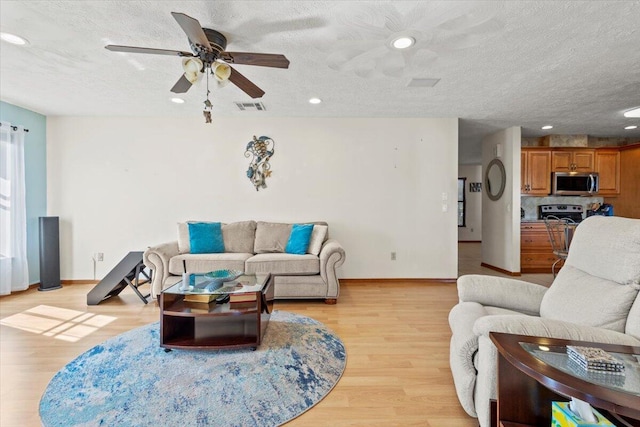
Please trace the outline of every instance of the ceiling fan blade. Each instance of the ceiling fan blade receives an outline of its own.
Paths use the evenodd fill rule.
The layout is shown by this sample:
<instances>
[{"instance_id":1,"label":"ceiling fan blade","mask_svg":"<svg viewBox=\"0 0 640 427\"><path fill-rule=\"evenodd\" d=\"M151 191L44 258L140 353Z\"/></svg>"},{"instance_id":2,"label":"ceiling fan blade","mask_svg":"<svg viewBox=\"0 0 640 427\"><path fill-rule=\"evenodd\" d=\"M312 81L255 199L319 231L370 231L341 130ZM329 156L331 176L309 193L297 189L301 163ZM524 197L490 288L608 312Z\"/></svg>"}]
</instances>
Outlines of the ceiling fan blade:
<instances>
[{"instance_id":1,"label":"ceiling fan blade","mask_svg":"<svg viewBox=\"0 0 640 427\"><path fill-rule=\"evenodd\" d=\"M200 45L204 47L208 50L212 50L210 44L203 30L201 25L198 20L187 15L182 13L172 12L171 13L188 37L193 43Z\"/></svg>"},{"instance_id":2,"label":"ceiling fan blade","mask_svg":"<svg viewBox=\"0 0 640 427\"><path fill-rule=\"evenodd\" d=\"M276 54L250 53L246 52L225 52L220 56L226 61L235 64L249 65L282 68L288 68L290 63L288 59L284 55Z\"/></svg>"},{"instance_id":3,"label":"ceiling fan blade","mask_svg":"<svg viewBox=\"0 0 640 427\"><path fill-rule=\"evenodd\" d=\"M180 78L171 89L171 92L176 93L184 93L188 91L192 85L192 83L188 80L184 74L180 77Z\"/></svg>"},{"instance_id":4,"label":"ceiling fan blade","mask_svg":"<svg viewBox=\"0 0 640 427\"><path fill-rule=\"evenodd\" d=\"M166 55L184 57L193 57L194 55L189 52L170 50L162 49L148 48L127 46L115 45L108 45L104 47L111 51L121 52L136 53L151 54Z\"/></svg>"},{"instance_id":5,"label":"ceiling fan blade","mask_svg":"<svg viewBox=\"0 0 640 427\"><path fill-rule=\"evenodd\" d=\"M240 73L231 67L231 74L229 80L233 83L239 88L253 98L259 98L263 96L265 92L253 83Z\"/></svg>"}]
</instances>

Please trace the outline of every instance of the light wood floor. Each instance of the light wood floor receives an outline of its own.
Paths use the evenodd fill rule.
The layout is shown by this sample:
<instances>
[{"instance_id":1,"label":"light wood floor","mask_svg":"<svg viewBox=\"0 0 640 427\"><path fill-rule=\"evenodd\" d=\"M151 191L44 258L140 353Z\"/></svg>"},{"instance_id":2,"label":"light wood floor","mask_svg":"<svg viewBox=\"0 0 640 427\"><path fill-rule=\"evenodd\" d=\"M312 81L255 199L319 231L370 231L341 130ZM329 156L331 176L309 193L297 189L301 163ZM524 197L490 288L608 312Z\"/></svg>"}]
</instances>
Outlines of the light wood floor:
<instances>
[{"instance_id":1,"label":"light wood floor","mask_svg":"<svg viewBox=\"0 0 640 427\"><path fill-rule=\"evenodd\" d=\"M336 332L345 343L348 357L345 373L333 391L314 408L286 425L291 426L477 426L475 419L468 417L458 404L448 363L450 332L447 321L448 312L457 300L455 283L421 284L413 282L372 281L343 284L338 304L331 306L319 301L276 301L275 308L305 315L321 321ZM0 426L39 426L38 406L41 395L54 374L75 357L104 340L136 327L159 320L159 311L156 303L144 305L129 288L119 296L95 306L86 306L86 294L93 288L92 284L72 284L55 291L41 292L33 289L0 298ZM461 273L500 274L480 267L479 243L465 243L460 245ZM551 282L551 275L527 275L524 279L547 285Z\"/></svg>"}]
</instances>

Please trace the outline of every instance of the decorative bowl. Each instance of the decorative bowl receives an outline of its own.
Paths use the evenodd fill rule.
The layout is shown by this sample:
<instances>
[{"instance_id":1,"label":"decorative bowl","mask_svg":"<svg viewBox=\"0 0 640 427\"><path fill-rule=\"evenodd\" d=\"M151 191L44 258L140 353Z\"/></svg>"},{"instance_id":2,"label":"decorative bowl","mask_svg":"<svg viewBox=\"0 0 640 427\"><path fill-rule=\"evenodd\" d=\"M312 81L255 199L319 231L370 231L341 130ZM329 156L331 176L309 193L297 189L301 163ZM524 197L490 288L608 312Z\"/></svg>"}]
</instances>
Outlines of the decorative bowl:
<instances>
[{"instance_id":1,"label":"decorative bowl","mask_svg":"<svg viewBox=\"0 0 640 427\"><path fill-rule=\"evenodd\" d=\"M222 270L215 270L204 274L204 276L210 279L221 282L225 282L229 281L234 280L243 274L243 271L235 270L224 269Z\"/></svg>"}]
</instances>

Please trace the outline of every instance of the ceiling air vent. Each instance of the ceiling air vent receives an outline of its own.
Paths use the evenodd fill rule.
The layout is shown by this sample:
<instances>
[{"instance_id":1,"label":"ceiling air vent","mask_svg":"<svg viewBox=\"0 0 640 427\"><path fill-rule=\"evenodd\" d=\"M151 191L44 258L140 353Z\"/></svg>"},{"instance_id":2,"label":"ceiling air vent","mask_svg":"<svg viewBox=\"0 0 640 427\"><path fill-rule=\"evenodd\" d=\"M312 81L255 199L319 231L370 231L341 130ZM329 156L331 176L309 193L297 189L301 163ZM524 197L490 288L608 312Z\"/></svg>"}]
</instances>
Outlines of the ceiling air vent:
<instances>
[{"instance_id":1,"label":"ceiling air vent","mask_svg":"<svg viewBox=\"0 0 640 427\"><path fill-rule=\"evenodd\" d=\"M240 111L265 111L266 109L264 105L260 102L235 102L236 106L238 107Z\"/></svg>"},{"instance_id":2,"label":"ceiling air vent","mask_svg":"<svg viewBox=\"0 0 640 427\"><path fill-rule=\"evenodd\" d=\"M413 78L409 83L407 86L410 87L433 87L441 80L438 78Z\"/></svg>"}]
</instances>

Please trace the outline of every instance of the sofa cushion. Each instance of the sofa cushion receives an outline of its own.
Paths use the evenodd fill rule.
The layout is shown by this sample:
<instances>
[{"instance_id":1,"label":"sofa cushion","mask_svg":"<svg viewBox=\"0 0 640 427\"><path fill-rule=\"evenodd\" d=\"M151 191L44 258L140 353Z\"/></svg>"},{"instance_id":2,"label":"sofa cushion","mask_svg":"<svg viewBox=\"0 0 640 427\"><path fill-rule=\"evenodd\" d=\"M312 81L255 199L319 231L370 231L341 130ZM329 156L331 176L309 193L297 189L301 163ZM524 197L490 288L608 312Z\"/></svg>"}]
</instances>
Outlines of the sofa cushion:
<instances>
[{"instance_id":1,"label":"sofa cushion","mask_svg":"<svg viewBox=\"0 0 640 427\"><path fill-rule=\"evenodd\" d=\"M307 251L313 229L313 224L293 224L291 231L285 250L285 253L302 255L307 253Z\"/></svg>"},{"instance_id":2,"label":"sofa cushion","mask_svg":"<svg viewBox=\"0 0 640 427\"><path fill-rule=\"evenodd\" d=\"M214 254L182 254L172 257L169 262L169 273L176 275L181 275L184 271L183 260L189 273L205 273L216 270L223 269L227 269L245 271L245 261L254 255L247 253L216 253Z\"/></svg>"},{"instance_id":3,"label":"sofa cushion","mask_svg":"<svg viewBox=\"0 0 640 427\"><path fill-rule=\"evenodd\" d=\"M225 248L225 252L240 253L254 253L254 246L256 227L256 221L243 221L241 222L237 222L225 224L222 225L222 232Z\"/></svg>"},{"instance_id":4,"label":"sofa cushion","mask_svg":"<svg viewBox=\"0 0 640 427\"><path fill-rule=\"evenodd\" d=\"M258 221L256 228L254 250L256 254L265 253L282 253L284 252L291 233L292 224L276 223Z\"/></svg>"},{"instance_id":5,"label":"sofa cushion","mask_svg":"<svg viewBox=\"0 0 640 427\"><path fill-rule=\"evenodd\" d=\"M222 234L225 248L225 252L244 253L254 253L254 245L256 226L256 221L240 221L242 222L222 223ZM178 249L180 254L190 253L189 223L197 222L199 221L189 221L176 224L178 227Z\"/></svg>"},{"instance_id":6,"label":"sofa cushion","mask_svg":"<svg viewBox=\"0 0 640 427\"><path fill-rule=\"evenodd\" d=\"M328 230L328 226L326 225L314 224L312 233L307 252L314 255L319 255L322 245L326 239Z\"/></svg>"},{"instance_id":7,"label":"sofa cushion","mask_svg":"<svg viewBox=\"0 0 640 427\"><path fill-rule=\"evenodd\" d=\"M624 332L628 315L632 305L638 293L638 289L630 284L622 284L589 274L570 265L565 265L560 271L553 283L542 299L540 310L540 317L565 321L578 324L609 329L620 332Z\"/></svg>"},{"instance_id":8,"label":"sofa cushion","mask_svg":"<svg viewBox=\"0 0 640 427\"><path fill-rule=\"evenodd\" d=\"M188 223L193 221L187 222L181 222L177 224L178 232L178 250L180 254L189 253L190 251L189 232Z\"/></svg>"},{"instance_id":9,"label":"sofa cushion","mask_svg":"<svg viewBox=\"0 0 640 427\"><path fill-rule=\"evenodd\" d=\"M195 222L188 224L189 234L189 240L190 252L194 254L219 253L225 252L224 243L222 236L221 224L218 222Z\"/></svg>"},{"instance_id":10,"label":"sofa cushion","mask_svg":"<svg viewBox=\"0 0 640 427\"><path fill-rule=\"evenodd\" d=\"M309 254L301 255L297 255L282 253L267 253L265 254L257 254L248 259L245 264L246 268L245 272L248 274L263 273L270 273L276 275L286 275L299 274L308 275L319 274L320 270L319 257Z\"/></svg>"}]
</instances>

